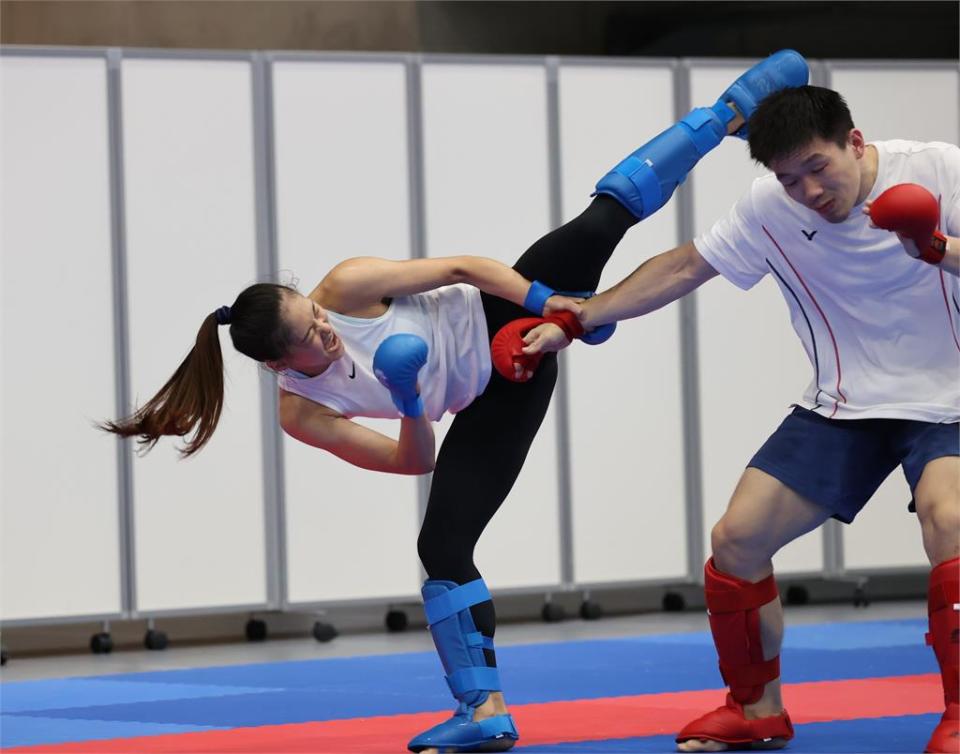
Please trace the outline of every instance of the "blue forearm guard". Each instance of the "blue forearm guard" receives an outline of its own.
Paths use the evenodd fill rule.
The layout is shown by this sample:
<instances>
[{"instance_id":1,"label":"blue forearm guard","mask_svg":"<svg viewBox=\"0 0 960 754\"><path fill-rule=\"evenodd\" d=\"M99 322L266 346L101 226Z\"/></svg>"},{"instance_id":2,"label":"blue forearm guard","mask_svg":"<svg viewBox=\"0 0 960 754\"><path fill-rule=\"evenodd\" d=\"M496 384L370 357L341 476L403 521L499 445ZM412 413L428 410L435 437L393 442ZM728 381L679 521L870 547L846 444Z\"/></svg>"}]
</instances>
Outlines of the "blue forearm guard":
<instances>
[{"instance_id":1,"label":"blue forearm guard","mask_svg":"<svg viewBox=\"0 0 960 754\"><path fill-rule=\"evenodd\" d=\"M718 145L726 135L726 125L732 116L728 107L715 105L714 108L697 108L675 124L638 149L618 164L598 182L594 193L611 195L640 220L653 214L667 202L679 184L683 182L691 168L708 152Z\"/></svg>"},{"instance_id":2,"label":"blue forearm guard","mask_svg":"<svg viewBox=\"0 0 960 754\"><path fill-rule=\"evenodd\" d=\"M542 316L544 307L548 298L557 292L536 280L532 282L524 301L524 308L538 316Z\"/></svg>"}]
</instances>

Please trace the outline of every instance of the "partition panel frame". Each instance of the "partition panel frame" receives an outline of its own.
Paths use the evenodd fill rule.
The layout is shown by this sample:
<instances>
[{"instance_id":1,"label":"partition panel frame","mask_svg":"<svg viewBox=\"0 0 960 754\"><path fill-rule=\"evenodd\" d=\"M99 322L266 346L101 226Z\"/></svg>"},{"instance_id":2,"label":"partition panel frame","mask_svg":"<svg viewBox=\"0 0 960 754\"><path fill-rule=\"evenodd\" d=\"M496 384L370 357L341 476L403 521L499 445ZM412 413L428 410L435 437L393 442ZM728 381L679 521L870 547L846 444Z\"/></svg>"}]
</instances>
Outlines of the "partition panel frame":
<instances>
[{"instance_id":1,"label":"partition panel frame","mask_svg":"<svg viewBox=\"0 0 960 754\"><path fill-rule=\"evenodd\" d=\"M526 67L542 72L544 80L544 123L546 131L543 136L547 143L546 156L546 203L548 232L557 226L559 219L559 168L557 144L550 140L557 135L556 84L551 82L551 67L555 67L557 58L543 55L494 55L427 53L418 56L416 62L420 85L417 94L422 95L424 68L428 66L473 66L491 68L510 66ZM544 583L535 583L511 586L491 586L491 594L553 593L567 591L574 587L569 580L572 569L572 542L570 534L570 500L568 475L559 462L568 443L564 430L564 423L567 410L562 372L559 377L551 406L557 423L554 454L558 464L554 474L557 486L556 510L558 531L557 580ZM428 227L426 212L426 192L424 188L422 233L425 256ZM423 151L421 151L421 182L425 181L426 168ZM421 134L423 133L424 110L420 98ZM549 410L545 421L550 417Z\"/></svg>"},{"instance_id":2,"label":"partition panel frame","mask_svg":"<svg viewBox=\"0 0 960 754\"><path fill-rule=\"evenodd\" d=\"M577 576L574 513L573 465L568 461L572 460L573 446L571 422L573 412L568 385L571 378L569 364L562 368L557 388L558 397L562 395L567 419L561 426L559 441L567 454L560 454L562 479L566 486L567 495L564 500L569 509L567 524L570 530L566 550L570 565L570 575L564 585L567 591L581 592L587 599L592 591L689 584L692 580L689 564L689 547L684 546L686 554L680 574L650 578L638 578L634 575L618 578L593 578ZM669 75L672 101L674 110L678 83L678 61L674 58L617 58L560 56L554 59L559 72L581 69L641 71L652 71ZM683 459L681 463L683 490L680 495L685 527L690 525L690 471L689 456L684 450L689 434L684 432L681 417L689 414L686 395L681 388L679 395L677 425ZM557 163L556 172L556 219L553 226L560 225L563 217L563 177L562 164L564 157L559 136L563 126L558 121L555 151ZM682 376L683 351L681 317L677 314L677 335L680 346L676 355ZM678 213L675 222L679 223L683 215ZM684 532L679 535L686 541L688 535ZM662 125L662 129L669 127L670 120ZM569 358L567 354L561 353L561 358ZM671 120L677 114L671 110ZM651 131L650 138L658 131Z\"/></svg>"},{"instance_id":3,"label":"partition panel frame","mask_svg":"<svg viewBox=\"0 0 960 754\"><path fill-rule=\"evenodd\" d=\"M115 384L115 409L120 416L129 403L129 367L127 353L125 256L122 167L122 149L118 149L120 120L118 82L115 75L114 48L101 47L23 45L0 45L0 57L19 58L100 59L104 61L105 74L108 169L112 290ZM0 625L8 627L69 624L78 622L119 620L131 617L133 583L130 572L132 539L129 535L132 511L132 449L129 441L116 437L119 555L118 572L120 595L119 611L80 615L31 617L0 620Z\"/></svg>"},{"instance_id":4,"label":"partition panel frame","mask_svg":"<svg viewBox=\"0 0 960 754\"><path fill-rule=\"evenodd\" d=\"M422 234L423 193L422 184L422 134L420 128L418 55L409 53L270 51L263 54L270 90L268 119L269 123L269 164L271 180L269 200L272 225L270 271L275 277L279 272L279 213L276 178L277 164L275 150L275 99L274 94L275 64L303 63L308 64L338 63L355 64L393 64L403 67L407 135L405 147L408 170L408 216L410 258L424 257ZM284 484L285 470L280 466L278 473L280 484L284 486L278 507L278 530L281 535L278 550L280 567L282 571L280 610L305 613L321 612L326 608L351 605L391 605L419 601L419 595L415 593L349 598L337 597L329 599L292 599L289 592L289 552L286 540L287 514L287 491ZM417 479L417 513L422 519L429 488L428 477L422 476ZM282 433L278 424L273 421L282 462L284 453ZM271 377L272 391L276 394L276 385Z\"/></svg>"},{"instance_id":5,"label":"partition panel frame","mask_svg":"<svg viewBox=\"0 0 960 754\"><path fill-rule=\"evenodd\" d=\"M272 176L265 162L268 156L263 147L262 108L258 111L258 97L262 101L266 84L258 77L259 54L253 51L146 48L117 48L117 108L122 105L122 62L127 61L229 62L246 63L250 66L251 153L254 233L255 271L259 276L270 253L269 234L272 219L263 212L263 193L273 187L262 182ZM269 432L262 432L260 439L261 447L262 499L264 523L264 601L208 606L172 607L142 609L137 606L135 545L136 539L133 523L135 501L132 489L129 505L130 536L129 543L131 556L129 565L130 595L129 618L143 618L216 614L270 610L278 604L277 585L283 576L275 567L274 554L278 548L272 526L277 514L270 501L276 486L274 475L277 469L267 462L272 450ZM270 403L261 377L259 391L261 423ZM123 142L122 129L117 137L122 154ZM123 325L129 333L129 309L126 309L128 319ZM129 356L128 352L128 388L129 392ZM124 259L128 256L125 244Z\"/></svg>"},{"instance_id":6,"label":"partition panel frame","mask_svg":"<svg viewBox=\"0 0 960 754\"><path fill-rule=\"evenodd\" d=\"M708 502L704 487L707 472L702 439L706 433L704 426L704 392L700 385L699 365L703 362L704 350L699 344L700 290L684 297L691 300L690 315L695 318L694 332L696 332L697 344L689 352L695 356L697 367L693 375L698 384L694 393L696 404L697 459L694 465L699 479L700 520L702 528L700 534L700 549L706 560L706 532L708 509ZM722 58L712 57L700 58L681 58L680 63L686 73L691 95L694 88L692 77L694 73L726 68L743 71L756 64L761 59L756 57ZM826 567L825 554L828 546L824 544L826 533L817 529L804 536L821 536L821 542L818 549L819 567L802 566L784 569L784 575L792 579L823 575ZM684 234L684 240L691 240L695 237L696 211L694 196L699 177L695 168L681 189L686 187L690 194L689 233ZM702 560L698 571L694 571L698 583L703 583ZM715 96L719 96L723 93L718 90ZM776 427L772 424L770 432ZM697 564L691 563L691 569ZM734 492L731 485L729 492ZM732 77L728 83L734 82Z\"/></svg>"},{"instance_id":7,"label":"partition panel frame","mask_svg":"<svg viewBox=\"0 0 960 754\"><path fill-rule=\"evenodd\" d=\"M862 71L883 72L949 72L960 73L960 63L931 60L905 60L899 61L872 59L847 59L841 60L825 59L816 62L817 84L830 88L833 84L833 73L838 72ZM839 579L855 579L863 576L913 573L920 574L928 572L929 568L923 564L886 567L869 566L849 567L846 560L844 525L832 519L825 524L825 549L829 539L830 551L825 551L825 575ZM957 107L960 108L960 75L957 79ZM960 145L960 131L953 136Z\"/></svg>"}]
</instances>

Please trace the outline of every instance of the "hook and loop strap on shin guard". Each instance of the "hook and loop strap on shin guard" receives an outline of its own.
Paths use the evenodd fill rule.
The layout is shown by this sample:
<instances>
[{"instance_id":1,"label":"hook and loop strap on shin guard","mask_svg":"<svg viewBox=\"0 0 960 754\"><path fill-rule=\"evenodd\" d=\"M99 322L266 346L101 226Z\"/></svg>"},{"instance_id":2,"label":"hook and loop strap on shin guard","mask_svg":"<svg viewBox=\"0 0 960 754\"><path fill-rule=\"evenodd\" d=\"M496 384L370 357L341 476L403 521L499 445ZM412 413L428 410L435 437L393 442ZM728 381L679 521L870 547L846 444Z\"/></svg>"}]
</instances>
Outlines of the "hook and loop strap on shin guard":
<instances>
[{"instance_id":1,"label":"hook and loop strap on shin guard","mask_svg":"<svg viewBox=\"0 0 960 754\"><path fill-rule=\"evenodd\" d=\"M759 582L753 583L719 571L710 558L705 567L705 594L711 629L719 657L720 672L734 699L741 704L753 703L762 696L765 684L780 676L779 655L768 660L764 659L760 627L759 608L779 597L773 574Z\"/></svg>"},{"instance_id":2,"label":"hook and loop strap on shin guard","mask_svg":"<svg viewBox=\"0 0 960 754\"><path fill-rule=\"evenodd\" d=\"M472 706L485 700L487 692L501 690L498 668L486 666L483 649L494 650L493 640L477 630L470 609L474 605L491 600L489 591L482 578L461 585L448 581L428 580L423 587L425 614L446 674L446 679L452 693L458 700Z\"/></svg>"},{"instance_id":3,"label":"hook and loop strap on shin guard","mask_svg":"<svg viewBox=\"0 0 960 754\"><path fill-rule=\"evenodd\" d=\"M485 582L481 579L477 579L434 596L425 601L424 608L427 621L431 626L476 604L491 600L491 596Z\"/></svg>"},{"instance_id":4,"label":"hook and loop strap on shin guard","mask_svg":"<svg viewBox=\"0 0 960 754\"><path fill-rule=\"evenodd\" d=\"M715 112L708 108L696 108L677 123L665 130L620 162L597 183L594 193L611 195L640 220L650 216L665 204L693 167L703 156L721 142L726 132L726 125Z\"/></svg>"}]
</instances>

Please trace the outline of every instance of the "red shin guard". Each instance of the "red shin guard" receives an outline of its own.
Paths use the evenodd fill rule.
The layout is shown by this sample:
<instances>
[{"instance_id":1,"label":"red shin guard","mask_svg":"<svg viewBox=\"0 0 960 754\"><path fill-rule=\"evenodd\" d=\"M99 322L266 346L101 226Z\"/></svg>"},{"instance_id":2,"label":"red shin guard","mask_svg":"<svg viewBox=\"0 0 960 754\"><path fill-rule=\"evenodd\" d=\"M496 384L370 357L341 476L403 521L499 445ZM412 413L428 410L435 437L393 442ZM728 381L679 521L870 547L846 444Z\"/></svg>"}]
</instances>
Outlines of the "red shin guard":
<instances>
[{"instance_id":1,"label":"red shin guard","mask_svg":"<svg viewBox=\"0 0 960 754\"><path fill-rule=\"evenodd\" d=\"M764 661L760 627L759 608L779 597L773 574L759 582L753 583L717 570L711 557L705 567L705 583L706 601L711 629L719 657L720 672L735 701L741 704L755 703L762 696L765 684L780 676L779 656Z\"/></svg>"},{"instance_id":2,"label":"red shin guard","mask_svg":"<svg viewBox=\"0 0 960 754\"><path fill-rule=\"evenodd\" d=\"M960 703L960 668L960 612L960 557L938 564L931 572L928 590L929 631L926 635L927 644L932 646L940 667L944 691L945 704Z\"/></svg>"},{"instance_id":3,"label":"red shin guard","mask_svg":"<svg viewBox=\"0 0 960 754\"><path fill-rule=\"evenodd\" d=\"M960 677L960 558L955 558L938 565L931 571L928 592L929 632L926 636L927 643L932 646L940 667L946 708L941 720L931 736L925 751L930 752L960 752Z\"/></svg>"}]
</instances>

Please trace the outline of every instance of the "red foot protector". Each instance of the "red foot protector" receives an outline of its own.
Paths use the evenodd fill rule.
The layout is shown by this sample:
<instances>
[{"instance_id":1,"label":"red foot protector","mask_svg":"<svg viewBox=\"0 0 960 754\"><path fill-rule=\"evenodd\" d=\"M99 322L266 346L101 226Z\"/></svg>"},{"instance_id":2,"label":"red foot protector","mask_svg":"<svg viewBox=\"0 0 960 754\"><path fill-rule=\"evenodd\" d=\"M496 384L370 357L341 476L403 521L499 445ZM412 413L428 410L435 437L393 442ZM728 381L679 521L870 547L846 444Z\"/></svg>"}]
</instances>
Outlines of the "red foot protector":
<instances>
[{"instance_id":1,"label":"red foot protector","mask_svg":"<svg viewBox=\"0 0 960 754\"><path fill-rule=\"evenodd\" d=\"M957 754L960 750L960 705L954 703L948 705L938 725L934 730L924 751L928 753L944 753Z\"/></svg>"},{"instance_id":2,"label":"red foot protector","mask_svg":"<svg viewBox=\"0 0 960 754\"><path fill-rule=\"evenodd\" d=\"M491 342L491 354L492 364L499 374L508 380L516 382L525 382L532 378L544 354L527 355L521 351L524 346L523 337L532 329L547 322L555 324L561 328L569 340L582 336L585 331L573 313L563 311L545 318L541 317L524 318L512 321L500 329ZM516 369L517 364L521 367L521 373L517 376Z\"/></svg>"},{"instance_id":3,"label":"red foot protector","mask_svg":"<svg viewBox=\"0 0 960 754\"><path fill-rule=\"evenodd\" d=\"M703 739L721 742L731 745L743 746L758 743L766 743L774 739L790 740L794 735L793 727L786 709L780 715L752 720L745 719L742 705L735 701L732 695L728 694L726 698L726 704L687 724L675 738L678 743L693 739Z\"/></svg>"}]
</instances>

